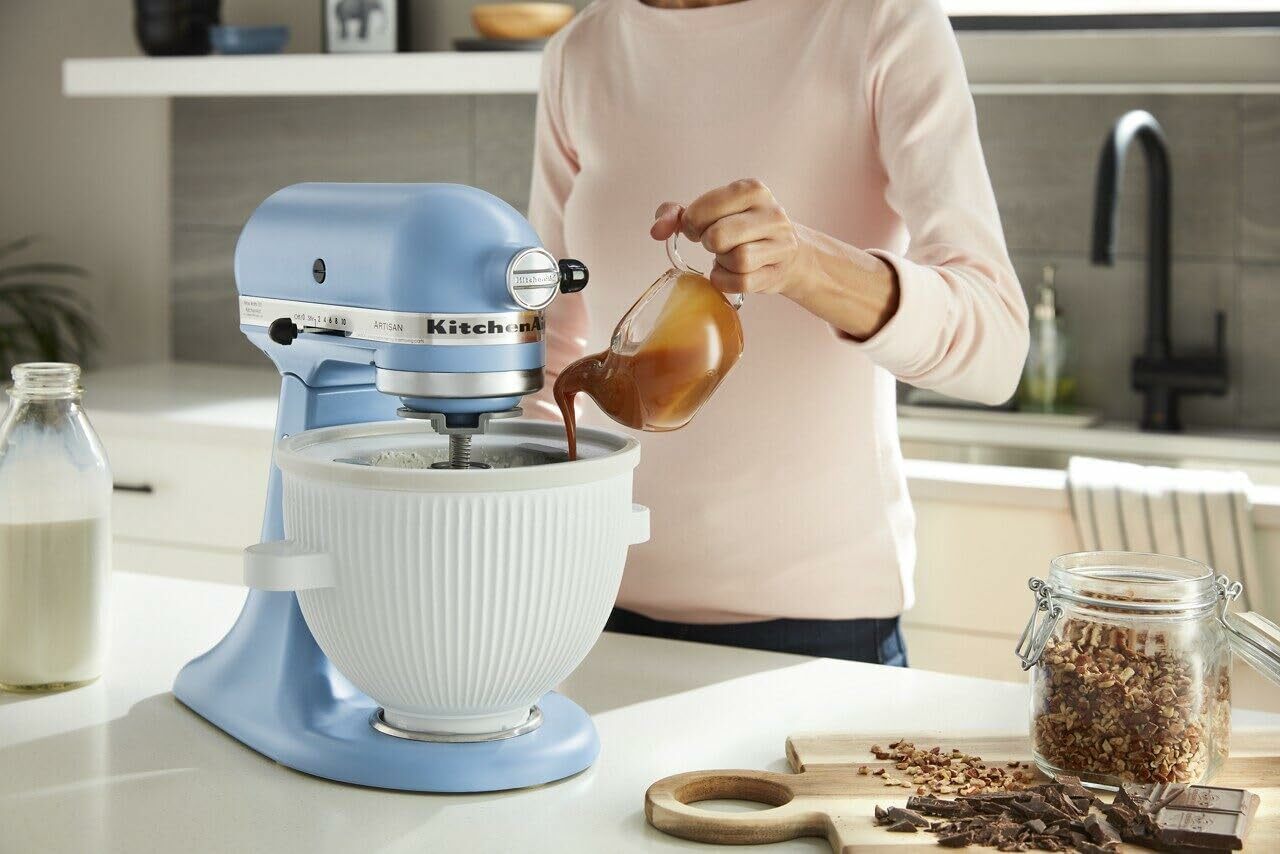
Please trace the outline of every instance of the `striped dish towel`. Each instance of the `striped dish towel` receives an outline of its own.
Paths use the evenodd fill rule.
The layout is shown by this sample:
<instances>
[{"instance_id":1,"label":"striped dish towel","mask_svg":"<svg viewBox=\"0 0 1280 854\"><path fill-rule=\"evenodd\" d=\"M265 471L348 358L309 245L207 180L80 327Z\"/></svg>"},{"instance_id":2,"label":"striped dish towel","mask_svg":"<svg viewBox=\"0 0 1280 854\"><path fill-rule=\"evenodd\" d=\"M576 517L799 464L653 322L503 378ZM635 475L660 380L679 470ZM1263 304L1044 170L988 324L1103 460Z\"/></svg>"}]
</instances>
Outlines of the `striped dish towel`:
<instances>
[{"instance_id":1,"label":"striped dish towel","mask_svg":"<svg viewBox=\"0 0 1280 854\"><path fill-rule=\"evenodd\" d=\"M1239 605L1245 610L1254 610L1249 601L1262 603L1266 598L1259 571L1248 492L1251 483L1246 473L1157 467L1074 456L1068 464L1067 487L1072 513L1083 550L1115 550L1173 555L1194 559L1245 585Z\"/></svg>"}]
</instances>

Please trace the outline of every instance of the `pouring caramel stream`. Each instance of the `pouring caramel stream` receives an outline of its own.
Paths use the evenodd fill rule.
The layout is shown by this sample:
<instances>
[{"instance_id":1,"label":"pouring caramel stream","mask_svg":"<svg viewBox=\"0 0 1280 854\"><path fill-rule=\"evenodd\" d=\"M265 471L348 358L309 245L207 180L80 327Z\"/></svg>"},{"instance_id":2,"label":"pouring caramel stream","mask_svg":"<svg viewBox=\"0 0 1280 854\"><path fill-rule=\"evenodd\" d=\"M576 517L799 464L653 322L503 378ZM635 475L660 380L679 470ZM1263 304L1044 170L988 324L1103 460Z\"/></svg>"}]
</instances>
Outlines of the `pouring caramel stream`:
<instances>
[{"instance_id":1,"label":"pouring caramel stream","mask_svg":"<svg viewBox=\"0 0 1280 854\"><path fill-rule=\"evenodd\" d=\"M564 420L570 460L577 459L575 396L585 391L610 418L632 429L659 432L675 430L687 424L740 358L743 348L743 334L736 310L707 279L695 273L671 271L676 280L664 284L670 291L659 307L649 330L635 328L647 319L646 301L664 282L658 281L618 324L610 349L578 359L562 371L554 384L553 395Z\"/></svg>"}]
</instances>

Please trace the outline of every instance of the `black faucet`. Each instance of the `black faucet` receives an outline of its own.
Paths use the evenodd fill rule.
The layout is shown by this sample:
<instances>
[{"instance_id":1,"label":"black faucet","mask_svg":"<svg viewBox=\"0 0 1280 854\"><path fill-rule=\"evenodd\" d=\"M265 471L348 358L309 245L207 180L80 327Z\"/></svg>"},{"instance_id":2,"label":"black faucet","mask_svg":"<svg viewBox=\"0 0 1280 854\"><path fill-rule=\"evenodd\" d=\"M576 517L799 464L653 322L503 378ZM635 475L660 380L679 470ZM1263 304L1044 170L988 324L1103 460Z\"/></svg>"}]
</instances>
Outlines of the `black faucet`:
<instances>
[{"instance_id":1,"label":"black faucet","mask_svg":"<svg viewBox=\"0 0 1280 854\"><path fill-rule=\"evenodd\" d=\"M1099 163L1091 260L1098 265L1114 265L1118 198L1126 152L1134 138L1141 142L1146 157L1148 185L1147 296L1147 325L1144 351L1132 359L1132 388L1144 395L1141 429L1152 431L1179 431L1182 427L1179 415L1179 398L1187 394L1224 395L1229 385L1225 352L1225 315L1219 311L1216 316L1216 341L1214 353L1176 356L1173 352L1170 330L1171 219L1171 174L1166 137L1156 118L1146 111L1134 110L1120 117L1104 142Z\"/></svg>"}]
</instances>

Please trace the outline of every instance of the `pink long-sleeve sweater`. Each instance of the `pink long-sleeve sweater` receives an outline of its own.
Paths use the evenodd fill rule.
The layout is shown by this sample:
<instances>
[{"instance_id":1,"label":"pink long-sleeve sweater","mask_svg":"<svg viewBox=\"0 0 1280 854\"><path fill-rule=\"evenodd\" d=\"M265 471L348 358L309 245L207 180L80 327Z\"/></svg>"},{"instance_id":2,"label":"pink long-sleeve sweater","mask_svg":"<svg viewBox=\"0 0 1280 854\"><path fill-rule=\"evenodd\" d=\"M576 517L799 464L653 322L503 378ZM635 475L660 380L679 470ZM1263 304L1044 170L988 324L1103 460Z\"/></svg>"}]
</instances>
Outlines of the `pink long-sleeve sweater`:
<instances>
[{"instance_id":1,"label":"pink long-sleeve sweater","mask_svg":"<svg viewBox=\"0 0 1280 854\"><path fill-rule=\"evenodd\" d=\"M689 202L706 190L746 176L764 180L793 220L875 253L897 269L901 299L895 316L867 342L852 341L782 296L749 297L740 313L746 336L744 358L691 424L670 434L641 434L642 460L636 475L636 500L652 509L652 540L630 552L618 604L658 619L719 623L763 619L884 617L898 614L913 604L914 523L897 435L894 379L991 404L1006 399L1016 386L1027 347L1027 310L1007 252L980 146L971 98L954 35L936 0L752 0L680 11L650 7L637 0L598 0L547 45L540 100L530 218L550 251L584 260L592 281L582 295L559 298L550 311L548 365L552 376L572 358L607 347L613 326L640 293L668 267L663 248L646 234L660 201ZM587 402L582 423L608 422ZM555 418L546 393L535 407ZM707 255L685 257L707 270Z\"/></svg>"}]
</instances>

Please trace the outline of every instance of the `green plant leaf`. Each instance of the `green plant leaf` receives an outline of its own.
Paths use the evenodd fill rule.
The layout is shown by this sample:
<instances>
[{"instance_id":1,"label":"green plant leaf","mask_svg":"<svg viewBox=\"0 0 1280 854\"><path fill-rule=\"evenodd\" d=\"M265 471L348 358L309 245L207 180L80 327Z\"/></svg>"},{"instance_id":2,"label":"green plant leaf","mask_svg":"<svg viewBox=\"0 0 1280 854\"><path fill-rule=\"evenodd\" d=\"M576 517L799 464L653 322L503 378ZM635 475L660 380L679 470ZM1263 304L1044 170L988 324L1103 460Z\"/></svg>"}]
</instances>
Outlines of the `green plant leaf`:
<instances>
[{"instance_id":1,"label":"green plant leaf","mask_svg":"<svg viewBox=\"0 0 1280 854\"><path fill-rule=\"evenodd\" d=\"M85 269L75 265L52 262L36 262L6 267L0 267L0 279L23 275L34 274L67 275L82 278L87 278L89 274Z\"/></svg>"},{"instance_id":2,"label":"green plant leaf","mask_svg":"<svg viewBox=\"0 0 1280 854\"><path fill-rule=\"evenodd\" d=\"M0 282L0 294L13 290L27 291L34 290L51 298L66 299L77 302L84 302L82 295L76 290L64 285L56 285L33 281L20 281L18 282Z\"/></svg>"},{"instance_id":3,"label":"green plant leaf","mask_svg":"<svg viewBox=\"0 0 1280 854\"><path fill-rule=\"evenodd\" d=\"M73 361L85 366L100 341L90 305L79 290L66 286L67 277L88 278L90 274L78 265L52 261L34 261L0 267L0 371L18 362L34 360ZM0 244L0 260L18 253L37 243L37 236L26 236Z\"/></svg>"},{"instance_id":4,"label":"green plant leaf","mask_svg":"<svg viewBox=\"0 0 1280 854\"><path fill-rule=\"evenodd\" d=\"M84 362L86 354L97 342L97 334L83 300L71 289L45 286L34 283L11 283L0 289L0 307L9 310L20 319L30 340L30 348L34 357L44 360Z\"/></svg>"},{"instance_id":5,"label":"green plant leaf","mask_svg":"<svg viewBox=\"0 0 1280 854\"><path fill-rule=\"evenodd\" d=\"M5 244L0 244L0 258L21 251L33 244L37 239L33 236L28 235L17 239Z\"/></svg>"}]
</instances>

